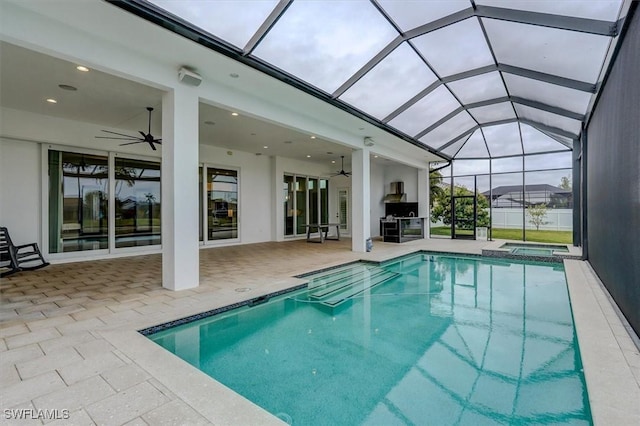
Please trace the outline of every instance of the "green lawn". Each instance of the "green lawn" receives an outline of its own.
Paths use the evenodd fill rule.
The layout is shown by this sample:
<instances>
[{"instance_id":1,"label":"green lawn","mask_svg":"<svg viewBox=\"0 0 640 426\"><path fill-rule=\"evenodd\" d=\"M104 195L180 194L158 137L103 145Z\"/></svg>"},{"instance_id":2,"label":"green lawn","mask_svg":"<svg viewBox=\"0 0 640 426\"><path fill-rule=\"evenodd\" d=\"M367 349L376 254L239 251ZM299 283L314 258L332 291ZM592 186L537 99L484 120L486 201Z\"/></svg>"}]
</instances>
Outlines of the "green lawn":
<instances>
[{"instance_id":1,"label":"green lawn","mask_svg":"<svg viewBox=\"0 0 640 426\"><path fill-rule=\"evenodd\" d=\"M537 230L526 230L526 237L527 241L548 243L555 243L572 244L572 231L559 231ZM494 228L492 231L492 239L522 240L522 229L508 229ZM431 235L451 236L451 232L450 227L435 227L431 229Z\"/></svg>"}]
</instances>

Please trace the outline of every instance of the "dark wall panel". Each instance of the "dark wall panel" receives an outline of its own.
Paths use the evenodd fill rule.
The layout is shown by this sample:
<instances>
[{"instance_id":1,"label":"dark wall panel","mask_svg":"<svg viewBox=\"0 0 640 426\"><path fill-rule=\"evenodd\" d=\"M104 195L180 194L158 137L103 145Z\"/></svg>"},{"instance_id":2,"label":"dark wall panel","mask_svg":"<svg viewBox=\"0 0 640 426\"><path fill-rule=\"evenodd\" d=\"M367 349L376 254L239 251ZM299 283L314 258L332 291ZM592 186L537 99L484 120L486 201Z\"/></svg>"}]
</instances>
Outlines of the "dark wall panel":
<instances>
[{"instance_id":1,"label":"dark wall panel","mask_svg":"<svg viewBox=\"0 0 640 426\"><path fill-rule=\"evenodd\" d=\"M640 334L640 13L636 10L626 33L620 50L587 129L587 201L587 221L588 259L591 264L637 333Z\"/></svg>"}]
</instances>

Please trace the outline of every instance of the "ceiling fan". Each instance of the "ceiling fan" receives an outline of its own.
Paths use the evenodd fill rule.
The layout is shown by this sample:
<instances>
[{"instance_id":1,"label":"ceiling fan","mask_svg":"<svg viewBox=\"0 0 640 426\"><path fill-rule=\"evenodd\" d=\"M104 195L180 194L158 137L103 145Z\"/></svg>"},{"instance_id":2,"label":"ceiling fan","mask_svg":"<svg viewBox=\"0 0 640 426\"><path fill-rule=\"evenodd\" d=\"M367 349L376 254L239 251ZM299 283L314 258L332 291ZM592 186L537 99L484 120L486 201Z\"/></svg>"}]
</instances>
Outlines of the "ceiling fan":
<instances>
[{"instance_id":1,"label":"ceiling fan","mask_svg":"<svg viewBox=\"0 0 640 426\"><path fill-rule=\"evenodd\" d=\"M341 170L330 176L332 177L339 176L341 175L346 177L350 177L351 173L352 172L346 172L344 169L344 156L345 155L341 156L342 161Z\"/></svg>"},{"instance_id":2,"label":"ceiling fan","mask_svg":"<svg viewBox=\"0 0 640 426\"><path fill-rule=\"evenodd\" d=\"M102 130L103 132L120 136L123 137L96 136L96 138L102 138L107 139L118 140L133 141L129 142L120 144L120 146L126 145L130 145L140 143L148 143L152 150L157 150L155 144L161 145L162 138L155 138L151 133L151 114L154 109L155 108L149 107L146 108L149 113L148 126L148 132L138 131L143 137L137 136L133 136L115 132L106 130Z\"/></svg>"}]
</instances>

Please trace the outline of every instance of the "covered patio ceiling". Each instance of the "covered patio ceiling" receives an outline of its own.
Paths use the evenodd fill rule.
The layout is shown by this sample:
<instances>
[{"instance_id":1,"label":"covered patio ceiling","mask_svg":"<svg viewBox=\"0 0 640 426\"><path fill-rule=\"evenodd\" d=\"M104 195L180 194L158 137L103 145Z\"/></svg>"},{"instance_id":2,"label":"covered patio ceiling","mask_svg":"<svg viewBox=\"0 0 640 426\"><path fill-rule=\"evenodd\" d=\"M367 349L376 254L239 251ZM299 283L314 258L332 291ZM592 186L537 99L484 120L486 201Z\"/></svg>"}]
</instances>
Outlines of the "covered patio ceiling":
<instances>
[{"instance_id":1,"label":"covered patio ceiling","mask_svg":"<svg viewBox=\"0 0 640 426\"><path fill-rule=\"evenodd\" d=\"M558 1L456 0L437 1L379 0L262 0L205 1L199 0L122 0L113 4L275 77L370 122L411 143L449 159L482 159L570 151L592 109L630 2L623 0Z\"/></svg>"}]
</instances>

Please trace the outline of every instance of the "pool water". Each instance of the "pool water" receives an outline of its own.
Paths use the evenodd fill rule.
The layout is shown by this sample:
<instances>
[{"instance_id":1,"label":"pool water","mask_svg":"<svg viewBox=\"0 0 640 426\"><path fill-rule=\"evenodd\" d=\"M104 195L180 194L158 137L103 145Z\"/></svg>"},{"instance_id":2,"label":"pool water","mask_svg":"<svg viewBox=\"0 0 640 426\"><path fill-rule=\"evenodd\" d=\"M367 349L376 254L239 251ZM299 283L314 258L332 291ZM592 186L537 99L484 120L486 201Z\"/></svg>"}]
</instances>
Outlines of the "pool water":
<instances>
[{"instance_id":1,"label":"pool water","mask_svg":"<svg viewBox=\"0 0 640 426\"><path fill-rule=\"evenodd\" d=\"M309 288L276 297L255 307L246 307L153 334L149 338L222 383L287 422L296 425L420 424L431 425L525 424L592 424L591 416L562 265L419 253L382 264L359 263L309 276Z\"/></svg>"}]
</instances>

